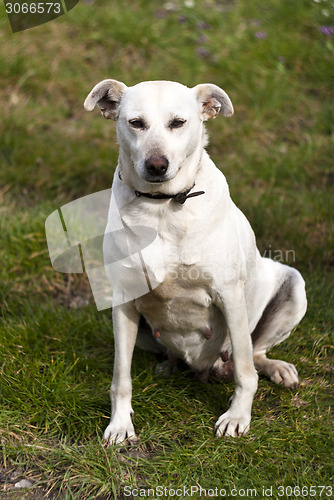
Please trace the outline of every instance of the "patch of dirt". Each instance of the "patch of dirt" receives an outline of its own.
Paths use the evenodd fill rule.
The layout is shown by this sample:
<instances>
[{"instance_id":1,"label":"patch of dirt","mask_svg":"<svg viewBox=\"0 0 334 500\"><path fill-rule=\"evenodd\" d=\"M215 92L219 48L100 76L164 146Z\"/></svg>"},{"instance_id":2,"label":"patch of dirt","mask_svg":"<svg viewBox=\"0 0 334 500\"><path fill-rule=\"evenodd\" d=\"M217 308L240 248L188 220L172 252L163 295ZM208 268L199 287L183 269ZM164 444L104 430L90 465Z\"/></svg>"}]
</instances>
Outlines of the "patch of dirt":
<instances>
[{"instance_id":1,"label":"patch of dirt","mask_svg":"<svg viewBox=\"0 0 334 500\"><path fill-rule=\"evenodd\" d=\"M34 487L34 483L40 479L37 475L28 471L25 472L22 468L8 467L0 470L0 499L17 500L52 500L57 497L53 497L47 496L47 492L42 489L43 488Z\"/></svg>"},{"instance_id":2,"label":"patch of dirt","mask_svg":"<svg viewBox=\"0 0 334 500\"><path fill-rule=\"evenodd\" d=\"M69 309L77 309L85 307L91 303L93 303L93 297L87 275L85 274L80 275L76 274L63 274L60 279L51 284L52 286L51 293L57 303L65 306Z\"/></svg>"}]
</instances>

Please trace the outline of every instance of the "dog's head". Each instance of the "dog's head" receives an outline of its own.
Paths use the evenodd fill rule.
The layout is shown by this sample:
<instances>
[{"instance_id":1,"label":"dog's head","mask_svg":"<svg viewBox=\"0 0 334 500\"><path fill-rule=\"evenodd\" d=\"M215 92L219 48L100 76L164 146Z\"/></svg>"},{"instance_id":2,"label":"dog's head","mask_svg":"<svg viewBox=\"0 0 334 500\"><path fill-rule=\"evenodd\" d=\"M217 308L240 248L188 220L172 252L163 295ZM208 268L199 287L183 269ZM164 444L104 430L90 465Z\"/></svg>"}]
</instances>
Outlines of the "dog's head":
<instances>
[{"instance_id":1,"label":"dog's head","mask_svg":"<svg viewBox=\"0 0 334 500\"><path fill-rule=\"evenodd\" d=\"M88 95L84 104L86 110L92 111L97 104L105 118L117 120L117 135L120 146L120 166L124 177L135 176L135 186L156 191L155 185L159 185L160 192L163 183L170 186L172 180L182 176L181 188L189 187L189 178L194 174L193 170L197 168L204 144L203 122L218 115L231 116L233 112L233 106L227 94L217 86L210 84L201 84L189 89L180 83L164 81L144 82L128 88L124 83L109 79L97 84Z\"/></svg>"}]
</instances>

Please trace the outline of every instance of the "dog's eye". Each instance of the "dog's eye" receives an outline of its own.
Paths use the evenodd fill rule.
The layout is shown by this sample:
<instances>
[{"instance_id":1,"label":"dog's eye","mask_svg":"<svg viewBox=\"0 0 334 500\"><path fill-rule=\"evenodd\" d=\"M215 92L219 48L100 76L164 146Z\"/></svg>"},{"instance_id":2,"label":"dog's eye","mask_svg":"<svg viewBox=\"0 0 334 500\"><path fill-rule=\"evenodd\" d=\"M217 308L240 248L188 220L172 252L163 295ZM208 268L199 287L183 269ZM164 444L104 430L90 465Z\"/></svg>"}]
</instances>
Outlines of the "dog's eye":
<instances>
[{"instance_id":1,"label":"dog's eye","mask_svg":"<svg viewBox=\"0 0 334 500\"><path fill-rule=\"evenodd\" d=\"M175 118L169 123L169 127L170 129L174 129L181 128L186 122L186 120L177 118Z\"/></svg>"},{"instance_id":2,"label":"dog's eye","mask_svg":"<svg viewBox=\"0 0 334 500\"><path fill-rule=\"evenodd\" d=\"M144 121L140 119L132 119L134 120L129 120L130 126L136 129L140 129L142 130L146 128L146 126Z\"/></svg>"}]
</instances>

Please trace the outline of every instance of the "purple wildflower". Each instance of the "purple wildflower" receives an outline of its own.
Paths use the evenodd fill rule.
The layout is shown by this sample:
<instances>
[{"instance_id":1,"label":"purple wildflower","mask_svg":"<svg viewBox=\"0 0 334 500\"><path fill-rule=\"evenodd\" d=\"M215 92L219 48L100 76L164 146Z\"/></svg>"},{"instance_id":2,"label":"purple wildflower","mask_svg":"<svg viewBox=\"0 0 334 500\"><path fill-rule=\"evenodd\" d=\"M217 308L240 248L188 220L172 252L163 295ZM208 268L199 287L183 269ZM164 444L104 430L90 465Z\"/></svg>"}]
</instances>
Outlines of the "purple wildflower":
<instances>
[{"instance_id":1,"label":"purple wildflower","mask_svg":"<svg viewBox=\"0 0 334 500\"><path fill-rule=\"evenodd\" d=\"M202 30L207 30L211 28L210 24L204 21L202 21L197 24L197 29Z\"/></svg>"},{"instance_id":2,"label":"purple wildflower","mask_svg":"<svg viewBox=\"0 0 334 500\"><path fill-rule=\"evenodd\" d=\"M198 47L196 50L197 54L203 59L205 59L209 57L210 55L210 51L207 49L203 47Z\"/></svg>"},{"instance_id":3,"label":"purple wildflower","mask_svg":"<svg viewBox=\"0 0 334 500\"><path fill-rule=\"evenodd\" d=\"M319 27L318 30L326 36L329 37L334 35L334 26L328 26L324 25Z\"/></svg>"},{"instance_id":4,"label":"purple wildflower","mask_svg":"<svg viewBox=\"0 0 334 500\"><path fill-rule=\"evenodd\" d=\"M187 17L184 15L180 15L178 18L179 23L183 23L187 22Z\"/></svg>"},{"instance_id":5,"label":"purple wildflower","mask_svg":"<svg viewBox=\"0 0 334 500\"><path fill-rule=\"evenodd\" d=\"M255 38L258 39L267 39L267 33L263 31L256 31L254 34Z\"/></svg>"}]
</instances>

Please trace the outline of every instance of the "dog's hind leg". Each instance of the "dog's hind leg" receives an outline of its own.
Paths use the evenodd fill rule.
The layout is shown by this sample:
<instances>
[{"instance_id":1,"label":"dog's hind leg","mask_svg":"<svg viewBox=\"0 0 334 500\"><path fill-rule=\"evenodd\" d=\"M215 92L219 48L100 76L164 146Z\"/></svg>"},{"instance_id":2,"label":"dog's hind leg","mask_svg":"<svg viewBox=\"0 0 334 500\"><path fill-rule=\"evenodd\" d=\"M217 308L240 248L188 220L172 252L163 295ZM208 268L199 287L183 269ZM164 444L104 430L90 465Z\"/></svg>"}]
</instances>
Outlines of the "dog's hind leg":
<instances>
[{"instance_id":1,"label":"dog's hind leg","mask_svg":"<svg viewBox=\"0 0 334 500\"><path fill-rule=\"evenodd\" d=\"M292 329L300 322L306 311L306 307L307 303L305 291L305 283L299 272L292 268L286 267L285 276L273 298L268 303L257 325L252 333L253 351L253 356L255 368L271 379L274 383L281 384L287 387L293 388L298 386L298 374L294 365L280 360L270 359L266 358L266 353L269 349L285 340L290 334Z\"/></svg>"}]
</instances>

